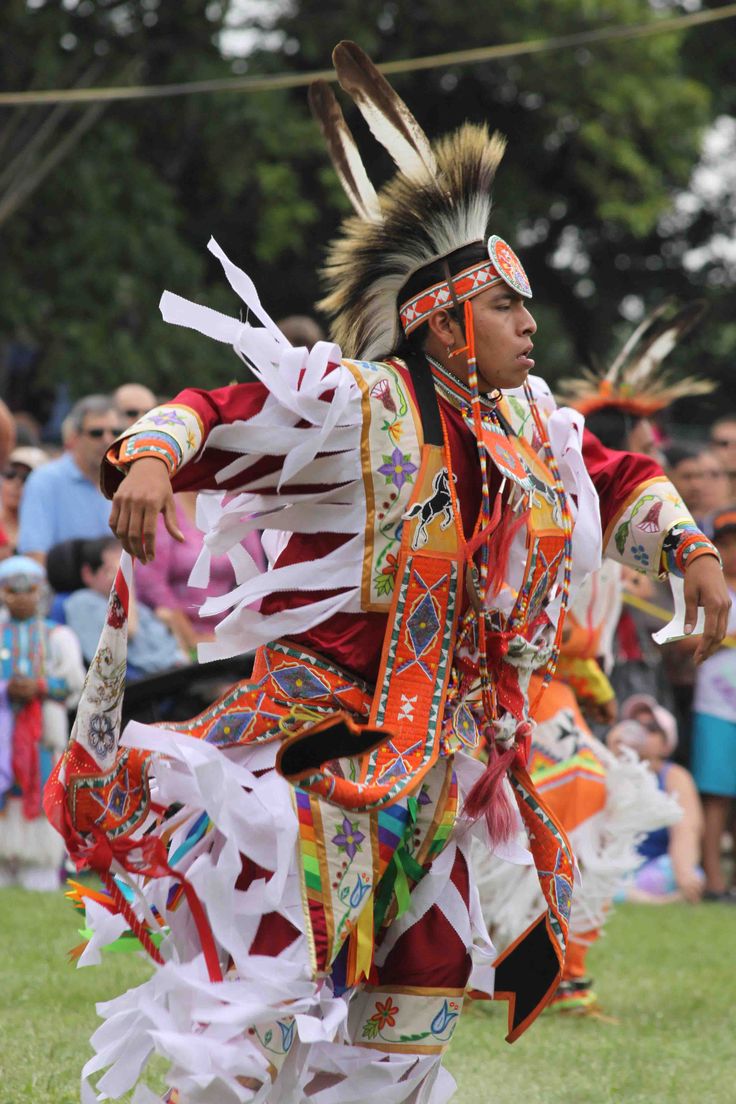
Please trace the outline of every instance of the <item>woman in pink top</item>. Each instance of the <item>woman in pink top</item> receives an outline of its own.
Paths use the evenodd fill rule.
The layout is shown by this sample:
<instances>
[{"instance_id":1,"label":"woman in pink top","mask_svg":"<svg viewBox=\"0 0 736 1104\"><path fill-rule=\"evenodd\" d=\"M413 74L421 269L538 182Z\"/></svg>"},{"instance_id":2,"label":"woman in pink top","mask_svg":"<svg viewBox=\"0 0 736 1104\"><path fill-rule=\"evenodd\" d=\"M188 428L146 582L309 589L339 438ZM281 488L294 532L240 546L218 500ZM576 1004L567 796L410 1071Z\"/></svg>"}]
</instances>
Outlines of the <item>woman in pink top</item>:
<instances>
[{"instance_id":1,"label":"woman in pink top","mask_svg":"<svg viewBox=\"0 0 736 1104\"><path fill-rule=\"evenodd\" d=\"M156 537L156 559L146 564L136 561L135 574L138 599L153 608L158 616L167 623L186 651L191 653L199 641L212 639L217 617L204 618L199 615L198 609L208 597L221 595L232 589L235 584L233 568L227 556L212 556L209 585L203 589L190 587L187 581L203 546L203 533L195 526L196 493L184 492L176 495L176 522L185 539L182 544L171 536L165 526L163 515L159 516ZM261 569L265 569L265 558L258 535L253 533L248 535L244 543L247 550Z\"/></svg>"}]
</instances>

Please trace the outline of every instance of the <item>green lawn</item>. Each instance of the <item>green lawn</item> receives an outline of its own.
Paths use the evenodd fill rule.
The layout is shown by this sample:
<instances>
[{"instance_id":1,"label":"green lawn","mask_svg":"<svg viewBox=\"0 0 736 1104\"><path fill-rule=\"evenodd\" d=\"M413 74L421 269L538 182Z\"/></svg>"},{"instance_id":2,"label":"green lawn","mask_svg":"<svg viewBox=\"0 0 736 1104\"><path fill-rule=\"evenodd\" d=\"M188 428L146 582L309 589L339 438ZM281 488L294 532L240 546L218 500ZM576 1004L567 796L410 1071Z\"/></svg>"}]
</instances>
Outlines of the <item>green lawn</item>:
<instances>
[{"instance_id":1,"label":"green lawn","mask_svg":"<svg viewBox=\"0 0 736 1104\"><path fill-rule=\"evenodd\" d=\"M734 1042L736 991L736 911L732 906L702 905L653 908L621 907L590 958L599 996L607 1014L618 1022L545 1015L514 1046L505 1045L505 1006L473 1006L463 1017L447 1061L459 1084L456 1104L692 1104L731 1104L736 1098L736 1049ZM108 998L145 977L147 966L132 955L109 954L101 967L77 970L67 964L66 952L76 941L77 916L61 895L32 895L19 890L1 890L0 925L3 952L0 970L0 1104L77 1104L79 1071L89 1052L87 1040L95 1024L94 1002Z\"/></svg>"}]
</instances>

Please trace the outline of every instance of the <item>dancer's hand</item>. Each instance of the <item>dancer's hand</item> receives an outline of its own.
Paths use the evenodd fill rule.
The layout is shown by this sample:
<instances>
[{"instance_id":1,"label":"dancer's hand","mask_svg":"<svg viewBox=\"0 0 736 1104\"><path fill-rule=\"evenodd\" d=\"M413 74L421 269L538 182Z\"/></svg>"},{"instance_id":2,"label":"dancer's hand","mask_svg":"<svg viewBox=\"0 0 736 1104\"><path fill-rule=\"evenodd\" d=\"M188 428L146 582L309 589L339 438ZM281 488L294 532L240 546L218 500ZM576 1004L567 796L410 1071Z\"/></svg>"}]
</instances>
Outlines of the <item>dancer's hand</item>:
<instances>
[{"instance_id":1,"label":"dancer's hand","mask_svg":"<svg viewBox=\"0 0 736 1104\"><path fill-rule=\"evenodd\" d=\"M145 457L132 463L129 470L114 495L109 523L113 532L121 542L124 549L144 563L152 561L155 555L155 539L158 515L162 513L168 531L178 542L184 542L184 537L177 525L173 493L168 470L164 462L155 458Z\"/></svg>"},{"instance_id":2,"label":"dancer's hand","mask_svg":"<svg viewBox=\"0 0 736 1104\"><path fill-rule=\"evenodd\" d=\"M40 696L39 682L36 678L19 675L13 675L9 680L7 686L8 697L13 701L25 704Z\"/></svg>"},{"instance_id":3,"label":"dancer's hand","mask_svg":"<svg viewBox=\"0 0 736 1104\"><path fill-rule=\"evenodd\" d=\"M699 606L703 606L705 613L704 631L694 654L694 662L700 664L717 650L726 634L731 603L719 561L714 555L702 555L685 567L684 585L685 609L685 633L691 632L695 625Z\"/></svg>"}]
</instances>

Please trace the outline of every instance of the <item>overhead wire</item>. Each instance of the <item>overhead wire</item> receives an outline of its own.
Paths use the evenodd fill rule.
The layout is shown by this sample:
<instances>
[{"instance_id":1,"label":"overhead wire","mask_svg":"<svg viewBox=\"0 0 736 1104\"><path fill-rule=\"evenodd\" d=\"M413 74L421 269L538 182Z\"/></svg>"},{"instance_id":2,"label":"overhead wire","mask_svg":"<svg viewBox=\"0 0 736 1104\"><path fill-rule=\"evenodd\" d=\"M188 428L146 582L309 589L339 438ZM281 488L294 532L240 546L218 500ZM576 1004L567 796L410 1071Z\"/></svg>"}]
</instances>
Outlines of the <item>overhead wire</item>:
<instances>
[{"instance_id":1,"label":"overhead wire","mask_svg":"<svg viewBox=\"0 0 736 1104\"><path fill-rule=\"evenodd\" d=\"M672 33L722 21L736 17L736 2L719 8L656 19L644 24L631 24L582 31L559 36L496 45L386 62L378 66L386 74L397 74L554 52L569 49ZM142 85L0 92L0 107L40 106L60 103L81 104L121 101L130 101L235 92L255 93L303 87L318 79L334 80L334 70L330 68L316 71L212 79L160 85Z\"/></svg>"}]
</instances>

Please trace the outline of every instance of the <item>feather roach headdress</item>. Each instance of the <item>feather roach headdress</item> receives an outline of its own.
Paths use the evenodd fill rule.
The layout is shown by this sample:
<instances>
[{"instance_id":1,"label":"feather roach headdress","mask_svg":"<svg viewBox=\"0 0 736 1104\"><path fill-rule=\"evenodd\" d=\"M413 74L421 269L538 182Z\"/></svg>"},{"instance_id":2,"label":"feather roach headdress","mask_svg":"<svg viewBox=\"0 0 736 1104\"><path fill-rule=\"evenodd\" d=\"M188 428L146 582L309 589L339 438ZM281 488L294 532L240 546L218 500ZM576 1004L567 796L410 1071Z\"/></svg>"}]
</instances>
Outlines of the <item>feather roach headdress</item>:
<instances>
[{"instance_id":1,"label":"feather roach headdress","mask_svg":"<svg viewBox=\"0 0 736 1104\"><path fill-rule=\"evenodd\" d=\"M559 398L586 415L610 409L641 418L650 416L664 409L679 398L711 393L716 386L713 382L693 376L678 378L661 369L662 362L702 316L706 309L702 301L696 301L681 308L673 314L673 304L668 300L651 313L630 336L608 369L601 372L583 369L579 378L561 380L556 388Z\"/></svg>"},{"instance_id":2,"label":"feather roach headdress","mask_svg":"<svg viewBox=\"0 0 736 1104\"><path fill-rule=\"evenodd\" d=\"M396 350L401 330L408 334L439 308L454 305L502 280L526 298L531 295L528 280L513 250L496 235L488 239L494 177L504 151L506 139L482 126L468 124L432 144L406 105L357 44L342 41L332 55L339 83L355 102L374 135L394 159L399 172L377 192L370 181L336 98L326 82L316 82L310 89L310 106L320 125L336 171L356 213L344 221L340 234L330 247L324 272L328 293L319 305L332 317L333 336L346 355L374 360ZM422 268L450 257L450 270L429 286L419 278Z\"/></svg>"}]
</instances>

